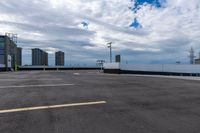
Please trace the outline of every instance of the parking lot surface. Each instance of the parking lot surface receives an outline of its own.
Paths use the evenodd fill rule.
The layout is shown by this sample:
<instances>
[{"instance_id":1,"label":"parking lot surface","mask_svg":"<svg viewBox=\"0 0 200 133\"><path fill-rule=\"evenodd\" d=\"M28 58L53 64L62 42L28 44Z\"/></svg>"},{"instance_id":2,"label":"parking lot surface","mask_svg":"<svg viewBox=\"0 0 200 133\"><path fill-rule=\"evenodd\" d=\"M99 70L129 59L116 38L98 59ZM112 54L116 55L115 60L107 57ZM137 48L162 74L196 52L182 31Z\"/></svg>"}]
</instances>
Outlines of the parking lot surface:
<instances>
[{"instance_id":1,"label":"parking lot surface","mask_svg":"<svg viewBox=\"0 0 200 133\"><path fill-rule=\"evenodd\" d=\"M104 74L97 71L91 71L33 71L11 72L0 73L0 133L200 133L200 81L183 79L154 77L149 76Z\"/></svg>"}]
</instances>

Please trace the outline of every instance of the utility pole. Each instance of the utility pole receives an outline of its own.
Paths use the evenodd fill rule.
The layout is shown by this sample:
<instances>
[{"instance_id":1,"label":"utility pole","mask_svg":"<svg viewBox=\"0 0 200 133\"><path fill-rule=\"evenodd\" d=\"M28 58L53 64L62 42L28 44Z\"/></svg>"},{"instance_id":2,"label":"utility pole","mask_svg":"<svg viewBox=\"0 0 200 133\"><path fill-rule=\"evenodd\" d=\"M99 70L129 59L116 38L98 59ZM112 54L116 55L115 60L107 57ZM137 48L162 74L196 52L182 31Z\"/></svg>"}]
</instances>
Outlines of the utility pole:
<instances>
[{"instance_id":1,"label":"utility pole","mask_svg":"<svg viewBox=\"0 0 200 133\"><path fill-rule=\"evenodd\" d=\"M110 48L110 63L112 63L112 42L108 42L110 43L106 43L108 44L108 48Z\"/></svg>"}]
</instances>

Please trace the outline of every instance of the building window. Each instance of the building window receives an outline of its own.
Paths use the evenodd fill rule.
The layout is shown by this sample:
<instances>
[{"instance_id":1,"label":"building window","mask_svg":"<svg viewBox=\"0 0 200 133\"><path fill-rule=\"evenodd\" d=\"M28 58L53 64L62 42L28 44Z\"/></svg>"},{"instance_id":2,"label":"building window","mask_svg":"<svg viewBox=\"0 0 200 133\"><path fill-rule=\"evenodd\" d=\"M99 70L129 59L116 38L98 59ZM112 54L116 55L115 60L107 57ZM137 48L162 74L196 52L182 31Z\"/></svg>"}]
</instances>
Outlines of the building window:
<instances>
[{"instance_id":1,"label":"building window","mask_svg":"<svg viewBox=\"0 0 200 133\"><path fill-rule=\"evenodd\" d=\"M4 60L4 55L0 55L0 64L4 64L5 63Z\"/></svg>"},{"instance_id":2,"label":"building window","mask_svg":"<svg viewBox=\"0 0 200 133\"><path fill-rule=\"evenodd\" d=\"M4 49L5 45L4 47L5 41L4 43L4 38L0 38L0 64L5 64L4 59Z\"/></svg>"},{"instance_id":3,"label":"building window","mask_svg":"<svg viewBox=\"0 0 200 133\"><path fill-rule=\"evenodd\" d=\"M4 42L1 42L0 40L0 49L4 49Z\"/></svg>"},{"instance_id":4,"label":"building window","mask_svg":"<svg viewBox=\"0 0 200 133\"><path fill-rule=\"evenodd\" d=\"M0 40L0 42L4 42L4 38L1 37Z\"/></svg>"},{"instance_id":5,"label":"building window","mask_svg":"<svg viewBox=\"0 0 200 133\"><path fill-rule=\"evenodd\" d=\"M4 55L4 50L0 49L0 55Z\"/></svg>"}]
</instances>

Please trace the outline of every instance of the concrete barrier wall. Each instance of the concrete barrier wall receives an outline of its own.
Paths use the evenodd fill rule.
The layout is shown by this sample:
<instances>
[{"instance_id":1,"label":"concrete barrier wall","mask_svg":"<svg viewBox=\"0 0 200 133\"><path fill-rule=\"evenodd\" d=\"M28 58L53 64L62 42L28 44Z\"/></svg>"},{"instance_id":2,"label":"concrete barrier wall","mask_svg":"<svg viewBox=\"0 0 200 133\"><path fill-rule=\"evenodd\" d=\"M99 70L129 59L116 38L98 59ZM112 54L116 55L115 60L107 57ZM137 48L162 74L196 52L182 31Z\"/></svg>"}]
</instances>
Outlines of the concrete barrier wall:
<instances>
[{"instance_id":1,"label":"concrete barrier wall","mask_svg":"<svg viewBox=\"0 0 200 133\"><path fill-rule=\"evenodd\" d=\"M200 65L170 65L172 64L166 65L167 64L163 65L122 65L121 63L120 68L121 70L138 71L144 71L159 72L168 72L183 73L200 73Z\"/></svg>"},{"instance_id":2,"label":"concrete barrier wall","mask_svg":"<svg viewBox=\"0 0 200 133\"><path fill-rule=\"evenodd\" d=\"M163 64L148 65L144 64L132 65L128 64L112 63L105 63L104 65L104 69L105 71L110 70L119 70L122 74L124 70L125 71L143 72L160 73L173 73L190 74L200 74L200 65L190 65L184 64L186 65L178 64Z\"/></svg>"},{"instance_id":3,"label":"concrete barrier wall","mask_svg":"<svg viewBox=\"0 0 200 133\"><path fill-rule=\"evenodd\" d=\"M104 63L103 67L105 68L103 69L120 69L120 63Z\"/></svg>"},{"instance_id":4,"label":"concrete barrier wall","mask_svg":"<svg viewBox=\"0 0 200 133\"><path fill-rule=\"evenodd\" d=\"M120 67L121 70L127 70L142 71L146 71L159 72L163 71L163 66L161 65L126 65L128 64L125 65L121 64Z\"/></svg>"},{"instance_id":5,"label":"concrete barrier wall","mask_svg":"<svg viewBox=\"0 0 200 133\"><path fill-rule=\"evenodd\" d=\"M183 73L181 72L188 73L200 73L200 65L164 65L163 70L164 71L170 72L174 72Z\"/></svg>"},{"instance_id":6,"label":"concrete barrier wall","mask_svg":"<svg viewBox=\"0 0 200 133\"><path fill-rule=\"evenodd\" d=\"M99 70L102 68L98 67L71 67L57 66L20 66L19 65L18 70L28 70L26 71L31 70Z\"/></svg>"}]
</instances>

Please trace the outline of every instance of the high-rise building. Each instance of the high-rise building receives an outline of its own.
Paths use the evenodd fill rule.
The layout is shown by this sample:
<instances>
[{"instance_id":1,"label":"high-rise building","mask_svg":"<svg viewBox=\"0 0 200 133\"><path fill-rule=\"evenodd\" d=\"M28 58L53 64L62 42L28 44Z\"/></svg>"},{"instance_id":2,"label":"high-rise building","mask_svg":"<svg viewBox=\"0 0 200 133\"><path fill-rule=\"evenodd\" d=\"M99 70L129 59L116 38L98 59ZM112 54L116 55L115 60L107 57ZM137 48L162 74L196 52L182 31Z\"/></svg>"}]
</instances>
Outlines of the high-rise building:
<instances>
[{"instance_id":1,"label":"high-rise building","mask_svg":"<svg viewBox=\"0 0 200 133\"><path fill-rule=\"evenodd\" d=\"M48 53L43 51L43 57L44 59L43 60L44 64L48 66Z\"/></svg>"},{"instance_id":2,"label":"high-rise building","mask_svg":"<svg viewBox=\"0 0 200 133\"><path fill-rule=\"evenodd\" d=\"M32 48L32 65L36 66L40 66L44 65L47 66L48 64L48 53L47 53L44 51L38 48L34 48L33 50Z\"/></svg>"},{"instance_id":3,"label":"high-rise building","mask_svg":"<svg viewBox=\"0 0 200 133\"><path fill-rule=\"evenodd\" d=\"M6 35L0 35L0 70L8 70L15 69L17 65L17 46L13 39L11 39L13 38Z\"/></svg>"},{"instance_id":4,"label":"high-rise building","mask_svg":"<svg viewBox=\"0 0 200 133\"><path fill-rule=\"evenodd\" d=\"M17 48L17 66L21 66L22 64L22 48L18 47Z\"/></svg>"},{"instance_id":5,"label":"high-rise building","mask_svg":"<svg viewBox=\"0 0 200 133\"><path fill-rule=\"evenodd\" d=\"M59 51L55 53L55 65L58 66L64 66L64 52L60 51Z\"/></svg>"},{"instance_id":6,"label":"high-rise building","mask_svg":"<svg viewBox=\"0 0 200 133\"><path fill-rule=\"evenodd\" d=\"M121 56L120 55L116 55L115 58L115 62L121 62Z\"/></svg>"}]
</instances>

